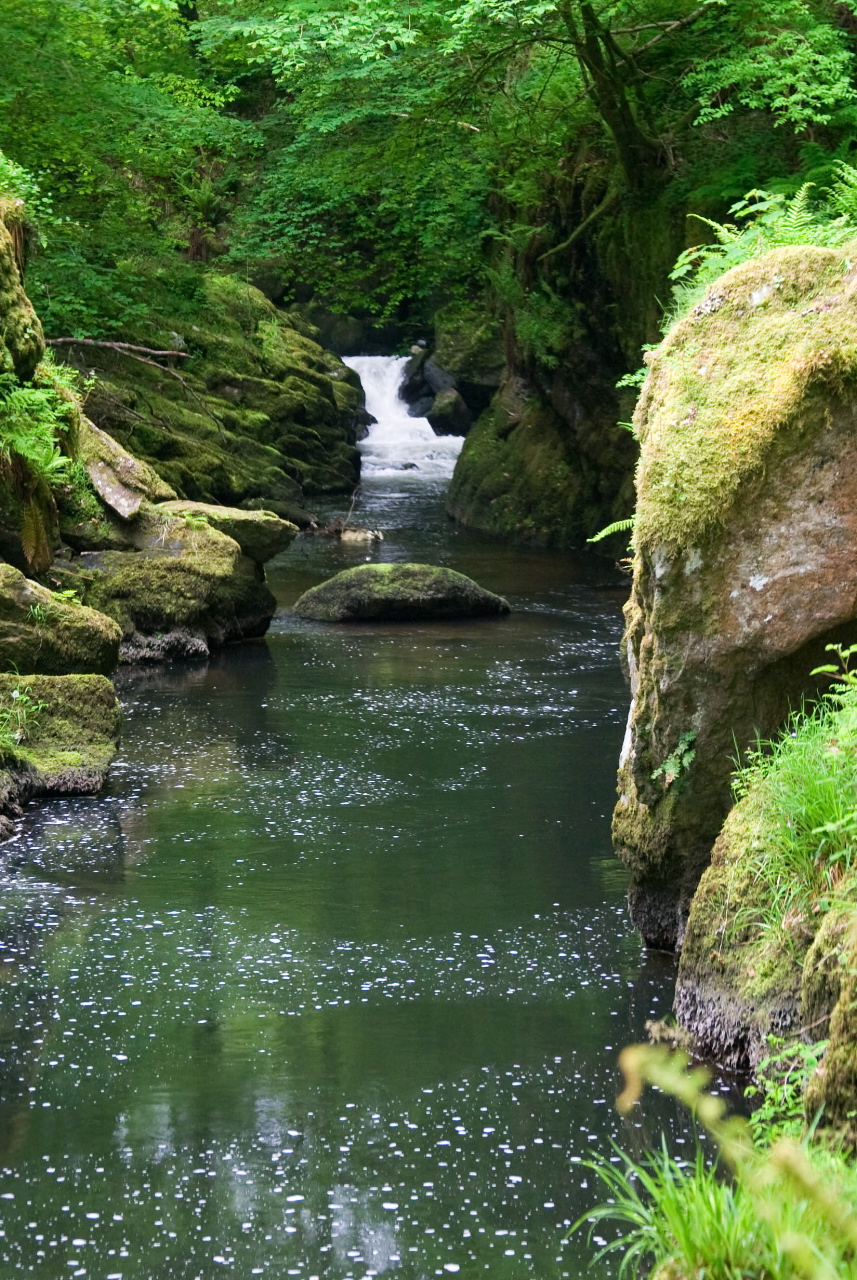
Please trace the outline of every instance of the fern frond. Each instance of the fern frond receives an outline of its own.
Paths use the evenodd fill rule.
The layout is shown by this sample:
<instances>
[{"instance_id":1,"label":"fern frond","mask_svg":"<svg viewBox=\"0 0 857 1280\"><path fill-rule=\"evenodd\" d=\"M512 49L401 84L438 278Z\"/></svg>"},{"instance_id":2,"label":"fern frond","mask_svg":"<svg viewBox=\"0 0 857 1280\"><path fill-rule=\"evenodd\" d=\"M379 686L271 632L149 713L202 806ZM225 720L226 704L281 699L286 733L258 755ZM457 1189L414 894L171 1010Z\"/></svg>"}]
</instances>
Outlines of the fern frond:
<instances>
[{"instance_id":1,"label":"fern frond","mask_svg":"<svg viewBox=\"0 0 857 1280\"><path fill-rule=\"evenodd\" d=\"M636 517L632 516L612 523L601 530L598 533L587 539L587 543L597 543L614 533L631 530L635 524Z\"/></svg>"},{"instance_id":2,"label":"fern frond","mask_svg":"<svg viewBox=\"0 0 857 1280\"><path fill-rule=\"evenodd\" d=\"M50 521L37 497L31 497L23 509L20 530L20 536L22 547L29 569L35 573L43 572L51 565L53 557L49 529Z\"/></svg>"}]
</instances>

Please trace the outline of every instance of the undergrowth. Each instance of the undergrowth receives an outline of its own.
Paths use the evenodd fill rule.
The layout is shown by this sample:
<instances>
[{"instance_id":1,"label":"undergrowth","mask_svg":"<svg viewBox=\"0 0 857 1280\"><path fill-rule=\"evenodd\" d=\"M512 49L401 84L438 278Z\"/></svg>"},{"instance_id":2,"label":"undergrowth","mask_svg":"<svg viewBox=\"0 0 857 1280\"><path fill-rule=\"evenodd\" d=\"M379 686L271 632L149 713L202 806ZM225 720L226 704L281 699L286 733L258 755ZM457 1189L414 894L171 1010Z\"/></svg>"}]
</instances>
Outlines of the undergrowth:
<instances>
[{"instance_id":1,"label":"undergrowth","mask_svg":"<svg viewBox=\"0 0 857 1280\"><path fill-rule=\"evenodd\" d=\"M625 1050L620 1059L628 1085L616 1104L625 1113L634 1105L647 1082L685 1103L713 1141L717 1158L711 1162L699 1149L693 1161L679 1167L665 1145L640 1162L624 1154L618 1167L606 1155L587 1164L599 1178L608 1198L576 1223L571 1231L614 1225L620 1232L598 1255L620 1254L619 1277L644 1276L659 1280L838 1280L854 1276L857 1251L857 1168L841 1153L815 1148L786 1136L762 1148L754 1142L748 1122L726 1115L724 1101L706 1092L707 1073L702 1069L687 1070L687 1060L660 1047L636 1046Z\"/></svg>"},{"instance_id":2,"label":"undergrowth","mask_svg":"<svg viewBox=\"0 0 857 1280\"><path fill-rule=\"evenodd\" d=\"M0 478L19 503L21 544L30 568L38 572L50 564L52 536L55 519L54 489L66 480L76 451L80 414L77 396L77 374L47 355L40 364L31 383L22 383L12 374L0 374Z\"/></svg>"},{"instance_id":3,"label":"undergrowth","mask_svg":"<svg viewBox=\"0 0 857 1280\"><path fill-rule=\"evenodd\" d=\"M45 705L34 698L25 686L18 686L12 689L0 705L0 761L14 759L20 746L31 736L38 724L39 715Z\"/></svg>"},{"instance_id":4,"label":"undergrowth","mask_svg":"<svg viewBox=\"0 0 857 1280\"><path fill-rule=\"evenodd\" d=\"M683 251L677 260L670 277L675 283L671 305L666 312L663 324L664 331L701 301L710 285L732 267L761 256L773 249L794 246L840 247L857 237L857 168L840 161L836 167L836 176L830 187L820 190L811 182L804 183L793 197L760 189L750 191L728 209L736 221L723 223L691 214L714 232L714 241L694 246Z\"/></svg>"},{"instance_id":5,"label":"undergrowth","mask_svg":"<svg viewBox=\"0 0 857 1280\"><path fill-rule=\"evenodd\" d=\"M733 925L737 928L754 927L761 933L779 936L786 944L803 930L813 934L816 918L830 909L834 895L839 903L857 899L857 675L848 666L857 650L830 646L840 661L820 669L817 674L837 674L833 687L817 705L794 714L779 737L772 742L760 744L735 779L736 799L752 794L759 800L755 849L750 868L759 888L751 904L739 909Z\"/></svg>"}]
</instances>

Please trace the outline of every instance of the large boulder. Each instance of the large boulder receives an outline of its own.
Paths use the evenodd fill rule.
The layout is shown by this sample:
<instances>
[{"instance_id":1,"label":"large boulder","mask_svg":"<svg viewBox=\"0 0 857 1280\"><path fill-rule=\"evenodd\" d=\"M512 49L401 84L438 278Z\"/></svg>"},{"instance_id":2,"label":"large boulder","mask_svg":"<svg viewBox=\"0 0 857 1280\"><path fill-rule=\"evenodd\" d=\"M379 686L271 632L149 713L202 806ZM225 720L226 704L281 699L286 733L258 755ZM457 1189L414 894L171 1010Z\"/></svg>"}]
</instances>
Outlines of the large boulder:
<instances>
[{"instance_id":1,"label":"large boulder","mask_svg":"<svg viewBox=\"0 0 857 1280\"><path fill-rule=\"evenodd\" d=\"M9 565L0 563L0 667L23 674L34 673L53 675L76 673L109 673L117 666L121 630L115 621L103 613L82 605L77 600L52 591L25 577L23 573Z\"/></svg>"},{"instance_id":2,"label":"large boulder","mask_svg":"<svg viewBox=\"0 0 857 1280\"><path fill-rule=\"evenodd\" d=\"M180 500L159 503L158 511L195 521L203 520L238 543L243 553L258 564L263 564L287 548L299 531L296 525L267 510L248 510Z\"/></svg>"},{"instance_id":3,"label":"large boulder","mask_svg":"<svg viewBox=\"0 0 857 1280\"><path fill-rule=\"evenodd\" d=\"M509 605L503 598L484 589L468 577L449 569L420 564L368 564L344 571L304 593L295 604L294 609L301 617L322 622L399 621L497 616L509 613Z\"/></svg>"},{"instance_id":4,"label":"large boulder","mask_svg":"<svg viewBox=\"0 0 857 1280\"><path fill-rule=\"evenodd\" d=\"M12 834L14 819L20 816L22 802L33 796L96 792L103 783L118 742L120 726L120 711L112 683L101 675L50 676L0 675L0 726L17 725L12 748L0 748L0 840Z\"/></svg>"},{"instance_id":5,"label":"large boulder","mask_svg":"<svg viewBox=\"0 0 857 1280\"><path fill-rule=\"evenodd\" d=\"M634 541L634 579L624 644L633 700L621 760L614 833L618 851L632 872L630 899L633 919L650 945L680 948L690 902L731 802L730 780L736 758L760 736L768 737L814 685L810 672L824 656L825 642L853 637L857 620L857 340L857 269L852 252L802 246L777 250L731 270L710 287L704 299L672 329L652 357L635 418L642 449L637 478L638 512Z\"/></svg>"},{"instance_id":6,"label":"large boulder","mask_svg":"<svg viewBox=\"0 0 857 1280\"><path fill-rule=\"evenodd\" d=\"M128 662L207 656L210 650L232 641L260 637L267 630L277 602L265 583L262 568L242 551L238 543L210 525L207 520L151 509L138 524L134 534L136 549L85 552L80 556L78 576L88 603L117 620L122 630L121 660Z\"/></svg>"}]
</instances>

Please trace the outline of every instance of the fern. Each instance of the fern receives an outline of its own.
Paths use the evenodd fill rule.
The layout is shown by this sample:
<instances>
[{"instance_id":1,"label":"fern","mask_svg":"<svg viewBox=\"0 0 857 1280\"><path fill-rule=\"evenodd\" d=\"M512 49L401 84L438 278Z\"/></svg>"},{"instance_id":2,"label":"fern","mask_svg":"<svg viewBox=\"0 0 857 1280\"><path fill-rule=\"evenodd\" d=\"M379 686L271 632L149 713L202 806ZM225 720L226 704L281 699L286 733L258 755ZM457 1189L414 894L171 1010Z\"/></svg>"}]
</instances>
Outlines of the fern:
<instances>
[{"instance_id":1,"label":"fern","mask_svg":"<svg viewBox=\"0 0 857 1280\"><path fill-rule=\"evenodd\" d=\"M675 282L672 304L665 316L664 331L702 300L709 286L732 267L762 255L774 248L801 245L840 246L857 236L857 169L842 162L838 167L836 180L831 188L814 197L815 184L806 181L792 197L759 189L749 192L728 210L736 222L719 223L694 215L714 232L714 241L684 250L677 260L670 277Z\"/></svg>"},{"instance_id":2,"label":"fern","mask_svg":"<svg viewBox=\"0 0 857 1280\"><path fill-rule=\"evenodd\" d=\"M597 543L615 533L630 530L634 528L636 516L631 517L619 520L610 524L591 537L587 539L587 543Z\"/></svg>"},{"instance_id":3,"label":"fern","mask_svg":"<svg viewBox=\"0 0 857 1280\"><path fill-rule=\"evenodd\" d=\"M50 565L53 558L51 531L53 511L49 508L46 512L44 498L40 501L42 495L34 496L24 505L20 529L21 544L30 570L35 573L44 572Z\"/></svg>"}]
</instances>

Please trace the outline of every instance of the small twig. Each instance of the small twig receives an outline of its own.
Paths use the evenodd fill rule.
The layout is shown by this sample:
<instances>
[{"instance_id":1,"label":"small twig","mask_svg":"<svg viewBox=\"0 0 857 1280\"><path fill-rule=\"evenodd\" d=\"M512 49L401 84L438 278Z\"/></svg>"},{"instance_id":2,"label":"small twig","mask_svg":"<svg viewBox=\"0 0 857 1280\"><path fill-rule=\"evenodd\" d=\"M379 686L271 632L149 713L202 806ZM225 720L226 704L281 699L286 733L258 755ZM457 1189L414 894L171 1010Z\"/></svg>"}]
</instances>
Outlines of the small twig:
<instances>
[{"instance_id":1,"label":"small twig","mask_svg":"<svg viewBox=\"0 0 857 1280\"><path fill-rule=\"evenodd\" d=\"M55 345L61 343L78 344L102 347L116 350L118 354L122 355L154 368L176 379L198 403L204 412L217 426L221 439L226 439L222 423L209 409L199 395L177 371L160 364L136 352L149 350L129 344L101 342L83 339L55 339L47 341ZM180 355L188 359L187 353L171 352L152 352L159 355Z\"/></svg>"},{"instance_id":2,"label":"small twig","mask_svg":"<svg viewBox=\"0 0 857 1280\"><path fill-rule=\"evenodd\" d=\"M145 355L184 358L190 358L190 353L172 349L166 350L152 349L128 343L96 340L82 338L64 337L62 338L46 339L46 343L53 346L66 345L84 346L98 348L111 349L129 355L135 351Z\"/></svg>"},{"instance_id":3,"label":"small twig","mask_svg":"<svg viewBox=\"0 0 857 1280\"><path fill-rule=\"evenodd\" d=\"M349 523L358 497L360 492L360 486L358 485L353 492L351 503L348 513L342 525L342 529L345 529Z\"/></svg>"}]
</instances>

